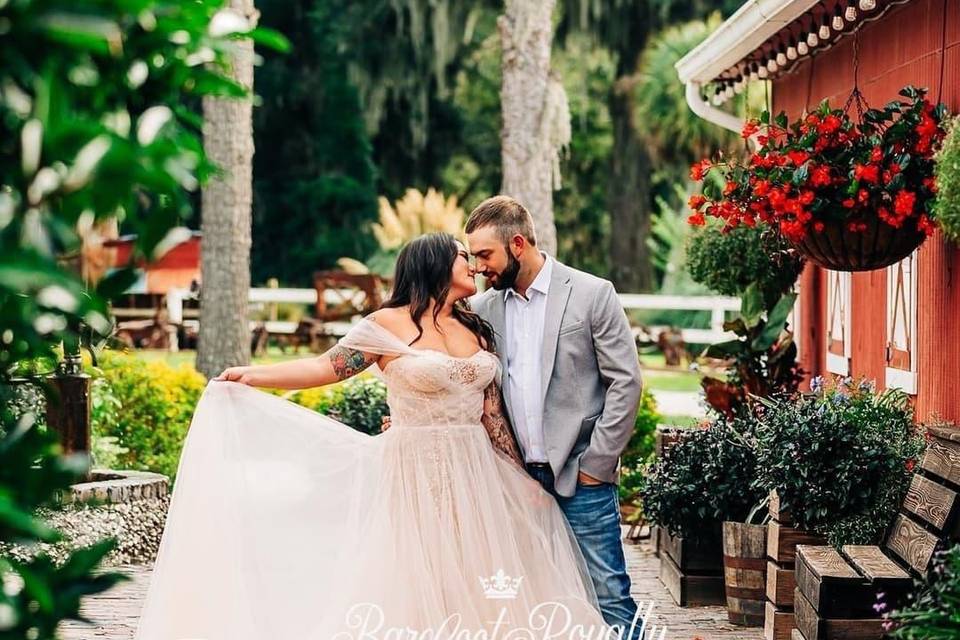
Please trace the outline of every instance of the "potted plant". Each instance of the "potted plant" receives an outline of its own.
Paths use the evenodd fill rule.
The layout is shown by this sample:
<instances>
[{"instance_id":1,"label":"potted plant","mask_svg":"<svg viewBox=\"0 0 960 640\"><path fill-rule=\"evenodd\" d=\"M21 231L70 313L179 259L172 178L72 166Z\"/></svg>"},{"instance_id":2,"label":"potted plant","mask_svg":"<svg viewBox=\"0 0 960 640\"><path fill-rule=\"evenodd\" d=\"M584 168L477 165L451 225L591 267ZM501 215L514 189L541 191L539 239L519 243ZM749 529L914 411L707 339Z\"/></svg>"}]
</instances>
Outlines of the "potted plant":
<instances>
[{"instance_id":1,"label":"potted plant","mask_svg":"<svg viewBox=\"0 0 960 640\"><path fill-rule=\"evenodd\" d=\"M788 398L760 399L756 430L758 472L756 486L766 492L776 491L782 510L789 510L794 527L823 536L828 543L838 548L846 544L877 544L895 513L908 487L914 466L925 445L924 436L913 421L913 411L907 395L897 388L876 392L872 382L848 378L829 384L818 377L811 382L811 392Z\"/></svg>"},{"instance_id":2,"label":"potted plant","mask_svg":"<svg viewBox=\"0 0 960 640\"><path fill-rule=\"evenodd\" d=\"M729 526L727 522L748 523L758 512L765 493L753 485L757 473L753 439L749 431L754 422L742 416L720 416L698 427L686 430L662 455L647 466L640 492L644 512L649 520L665 530L665 553L661 553L661 577L676 600L682 605L696 603L723 602L725 598L723 571L725 556L729 556L731 564L745 567L749 563L742 560L744 550L759 549L759 559L763 556L764 545L757 546L755 537L737 525ZM762 624L755 616L756 605L750 603L751 598L762 601L763 593L751 593L742 590L727 598L731 620L739 624ZM734 573L731 578L734 588L742 587L737 580L748 575ZM705 590L698 593L692 592L697 588Z\"/></svg>"},{"instance_id":3,"label":"potted plant","mask_svg":"<svg viewBox=\"0 0 960 640\"><path fill-rule=\"evenodd\" d=\"M954 242L960 242L960 117L950 119L946 128L947 132L942 144L935 156L935 184L937 188L937 196L933 208L934 217L945 237Z\"/></svg>"},{"instance_id":4,"label":"potted plant","mask_svg":"<svg viewBox=\"0 0 960 640\"><path fill-rule=\"evenodd\" d=\"M744 224L720 233L723 223L712 218L705 226L693 228L686 244L686 268L692 280L722 295L736 297L743 296L750 286L755 286L763 296L763 308L772 309L783 294L791 291L805 264L803 257L776 230L763 226L749 227Z\"/></svg>"},{"instance_id":5,"label":"potted plant","mask_svg":"<svg viewBox=\"0 0 960 640\"><path fill-rule=\"evenodd\" d=\"M867 108L857 120L847 112L855 98L859 111L864 105L857 89L843 109L835 109L824 100L815 111L789 123L785 112L773 118L765 111L758 120L748 120L742 133L745 138L755 137L760 147L746 162L728 161L713 164L708 158L692 166L691 177L699 181L714 170L721 173L723 187L706 180L702 194L692 196L689 203L694 213L687 220L694 225L705 225L707 215L722 220L725 228L771 224L808 259L825 268L847 272L883 268L908 256L937 226L931 214L936 191L933 151L944 134L945 105L932 105L925 97L925 90L907 86L898 94L907 100L893 100L880 109Z\"/></svg>"},{"instance_id":6,"label":"potted plant","mask_svg":"<svg viewBox=\"0 0 960 640\"><path fill-rule=\"evenodd\" d=\"M787 318L794 305L796 294L788 293L780 296L769 311L765 310L766 303L758 284L749 286L742 296L740 316L724 324L724 329L737 335L734 339L709 346L702 356L722 359L729 363L724 378L705 376L701 382L707 403L717 411L728 416L734 415L754 397L766 397L774 394L793 393L798 387L802 373L797 363L797 347L788 328Z\"/></svg>"}]
</instances>

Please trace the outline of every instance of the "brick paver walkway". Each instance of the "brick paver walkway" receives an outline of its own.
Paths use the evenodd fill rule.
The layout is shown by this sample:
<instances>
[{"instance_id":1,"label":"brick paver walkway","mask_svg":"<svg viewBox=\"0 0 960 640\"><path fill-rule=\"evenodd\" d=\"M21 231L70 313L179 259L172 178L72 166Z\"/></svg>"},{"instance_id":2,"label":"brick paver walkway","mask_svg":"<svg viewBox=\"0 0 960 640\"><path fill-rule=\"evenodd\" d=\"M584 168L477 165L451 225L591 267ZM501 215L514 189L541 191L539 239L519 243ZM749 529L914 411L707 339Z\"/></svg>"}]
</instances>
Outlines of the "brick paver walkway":
<instances>
[{"instance_id":1,"label":"brick paver walkway","mask_svg":"<svg viewBox=\"0 0 960 640\"><path fill-rule=\"evenodd\" d=\"M723 607L682 608L675 606L658 578L658 560L653 554L647 541L636 545L625 545L625 551L635 599L648 612L648 628L654 632L647 635L653 640L660 640L660 629L666 629L663 640L692 640L698 637L704 640L761 640L762 629L744 629L727 624L726 611ZM133 578L103 595L86 599L83 613L96 622L94 626L75 624L66 625L63 635L65 640L131 640L135 632L137 621L149 582L150 566L128 566L119 568Z\"/></svg>"}]
</instances>

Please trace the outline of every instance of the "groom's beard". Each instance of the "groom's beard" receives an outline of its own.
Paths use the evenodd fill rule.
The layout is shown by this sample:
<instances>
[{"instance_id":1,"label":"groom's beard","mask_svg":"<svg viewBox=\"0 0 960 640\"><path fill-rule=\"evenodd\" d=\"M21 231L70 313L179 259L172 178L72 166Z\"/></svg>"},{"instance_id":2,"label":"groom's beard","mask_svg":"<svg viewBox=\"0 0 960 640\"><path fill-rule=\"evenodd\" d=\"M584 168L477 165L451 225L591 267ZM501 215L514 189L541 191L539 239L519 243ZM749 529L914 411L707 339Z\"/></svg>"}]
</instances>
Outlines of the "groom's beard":
<instances>
[{"instance_id":1,"label":"groom's beard","mask_svg":"<svg viewBox=\"0 0 960 640\"><path fill-rule=\"evenodd\" d=\"M517 279L521 266L519 261L508 249L507 253L508 259L508 263L503 271L491 278L488 275L487 280L494 289L500 291L513 287Z\"/></svg>"}]
</instances>

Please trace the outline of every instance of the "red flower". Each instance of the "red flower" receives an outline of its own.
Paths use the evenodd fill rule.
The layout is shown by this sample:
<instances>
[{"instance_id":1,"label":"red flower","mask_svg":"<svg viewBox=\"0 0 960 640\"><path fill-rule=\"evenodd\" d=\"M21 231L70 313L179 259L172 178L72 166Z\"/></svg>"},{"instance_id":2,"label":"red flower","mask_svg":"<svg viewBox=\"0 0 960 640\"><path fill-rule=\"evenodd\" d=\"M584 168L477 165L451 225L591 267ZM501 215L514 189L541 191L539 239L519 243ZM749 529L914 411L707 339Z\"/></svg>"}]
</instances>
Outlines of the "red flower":
<instances>
[{"instance_id":1,"label":"red flower","mask_svg":"<svg viewBox=\"0 0 960 640\"><path fill-rule=\"evenodd\" d=\"M934 233L936 226L930 219L926 214L921 214L917 222L917 228L922 232L928 237Z\"/></svg>"},{"instance_id":2,"label":"red flower","mask_svg":"<svg viewBox=\"0 0 960 640\"><path fill-rule=\"evenodd\" d=\"M818 129L818 133L828 135L834 133L839 130L842 123L838 117L832 114L826 116L817 128Z\"/></svg>"},{"instance_id":3,"label":"red flower","mask_svg":"<svg viewBox=\"0 0 960 640\"><path fill-rule=\"evenodd\" d=\"M688 205L692 210L697 210L707 201L706 197L702 194L692 194L688 201Z\"/></svg>"},{"instance_id":4,"label":"red flower","mask_svg":"<svg viewBox=\"0 0 960 640\"><path fill-rule=\"evenodd\" d=\"M832 181L830 171L830 167L825 165L818 165L811 169L809 181L811 185L817 187L830 185Z\"/></svg>"},{"instance_id":5,"label":"red flower","mask_svg":"<svg viewBox=\"0 0 960 640\"><path fill-rule=\"evenodd\" d=\"M937 191L936 176L934 175L923 179L922 184L929 190L934 193L938 192Z\"/></svg>"},{"instance_id":6,"label":"red flower","mask_svg":"<svg viewBox=\"0 0 960 640\"><path fill-rule=\"evenodd\" d=\"M925 111L921 113L921 121L914 129L921 138L932 138L936 136L938 132L938 123L930 116L928 112Z\"/></svg>"},{"instance_id":7,"label":"red flower","mask_svg":"<svg viewBox=\"0 0 960 640\"><path fill-rule=\"evenodd\" d=\"M842 201L842 206L849 209L854 207L856 203L855 202L852 198L848 198Z\"/></svg>"},{"instance_id":8,"label":"red flower","mask_svg":"<svg viewBox=\"0 0 960 640\"><path fill-rule=\"evenodd\" d=\"M746 139L752 136L760 130L759 121L755 119L749 119L745 124L741 133L742 138Z\"/></svg>"},{"instance_id":9,"label":"red flower","mask_svg":"<svg viewBox=\"0 0 960 640\"><path fill-rule=\"evenodd\" d=\"M728 196L736 190L738 186L737 182L731 181L727 181L724 188L723 193L726 196Z\"/></svg>"},{"instance_id":10,"label":"red flower","mask_svg":"<svg viewBox=\"0 0 960 640\"><path fill-rule=\"evenodd\" d=\"M698 212L689 216L687 219L688 224L695 226L705 226L705 217L702 212Z\"/></svg>"},{"instance_id":11,"label":"red flower","mask_svg":"<svg viewBox=\"0 0 960 640\"><path fill-rule=\"evenodd\" d=\"M809 114L805 120L806 124L811 126L815 126L819 125L820 121L818 114Z\"/></svg>"},{"instance_id":12,"label":"red flower","mask_svg":"<svg viewBox=\"0 0 960 640\"><path fill-rule=\"evenodd\" d=\"M692 165L690 171L690 178L696 181L701 181L709 170L713 165L709 159L704 159Z\"/></svg>"},{"instance_id":13,"label":"red flower","mask_svg":"<svg viewBox=\"0 0 960 640\"><path fill-rule=\"evenodd\" d=\"M854 168L854 179L875 184L879 181L879 166L872 164L864 165L860 164L856 164Z\"/></svg>"},{"instance_id":14,"label":"red flower","mask_svg":"<svg viewBox=\"0 0 960 640\"><path fill-rule=\"evenodd\" d=\"M888 170L891 175L895 175L899 174L902 170L899 164L895 162L888 165Z\"/></svg>"},{"instance_id":15,"label":"red flower","mask_svg":"<svg viewBox=\"0 0 960 640\"><path fill-rule=\"evenodd\" d=\"M769 140L769 136L767 135L760 135L758 136L757 137L757 141L761 147L765 146L768 144Z\"/></svg>"},{"instance_id":16,"label":"red flower","mask_svg":"<svg viewBox=\"0 0 960 640\"><path fill-rule=\"evenodd\" d=\"M915 460L912 458L910 458L905 461L905 468L907 472L912 472L915 466Z\"/></svg>"},{"instance_id":17,"label":"red flower","mask_svg":"<svg viewBox=\"0 0 960 640\"><path fill-rule=\"evenodd\" d=\"M807 190L803 190L799 198L799 202L806 205L810 204L814 201L815 195L814 191Z\"/></svg>"},{"instance_id":18,"label":"red flower","mask_svg":"<svg viewBox=\"0 0 960 640\"><path fill-rule=\"evenodd\" d=\"M876 163L881 162L883 155L881 147L874 147L871 152L870 161Z\"/></svg>"},{"instance_id":19,"label":"red flower","mask_svg":"<svg viewBox=\"0 0 960 640\"><path fill-rule=\"evenodd\" d=\"M906 217L910 216L913 212L916 200L916 194L902 188L897 194L894 201L894 211L901 216Z\"/></svg>"},{"instance_id":20,"label":"red flower","mask_svg":"<svg viewBox=\"0 0 960 640\"><path fill-rule=\"evenodd\" d=\"M800 150L792 150L786 153L790 160L794 165L799 167L801 165L809 159L810 155L808 152Z\"/></svg>"},{"instance_id":21,"label":"red flower","mask_svg":"<svg viewBox=\"0 0 960 640\"><path fill-rule=\"evenodd\" d=\"M753 192L755 196L759 197L763 197L767 195L770 191L771 186L769 180L759 180L754 186Z\"/></svg>"},{"instance_id":22,"label":"red flower","mask_svg":"<svg viewBox=\"0 0 960 640\"><path fill-rule=\"evenodd\" d=\"M820 232L824 230L825 226L823 222L818 221L814 223L813 227L814 227L815 231Z\"/></svg>"},{"instance_id":23,"label":"red flower","mask_svg":"<svg viewBox=\"0 0 960 640\"><path fill-rule=\"evenodd\" d=\"M859 189L857 195L857 201L861 204L865 204L869 199L869 192L864 189Z\"/></svg>"}]
</instances>

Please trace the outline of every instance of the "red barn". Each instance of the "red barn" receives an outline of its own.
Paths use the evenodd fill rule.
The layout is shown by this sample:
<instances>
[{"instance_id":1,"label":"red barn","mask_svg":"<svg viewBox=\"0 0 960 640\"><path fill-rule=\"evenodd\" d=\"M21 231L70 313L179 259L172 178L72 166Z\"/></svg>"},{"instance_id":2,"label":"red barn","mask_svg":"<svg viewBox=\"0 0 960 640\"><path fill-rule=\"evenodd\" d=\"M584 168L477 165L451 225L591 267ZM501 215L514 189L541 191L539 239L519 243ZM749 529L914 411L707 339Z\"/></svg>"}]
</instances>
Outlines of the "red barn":
<instances>
[{"instance_id":1,"label":"red barn","mask_svg":"<svg viewBox=\"0 0 960 640\"><path fill-rule=\"evenodd\" d=\"M859 39L858 84L869 105L883 106L906 84L928 88L931 101L944 101L952 113L960 112L960 0L751 0L676 66L681 80L687 85L688 102L697 114L736 131L743 123L721 108L704 101L703 91L712 96L721 80L733 77L752 61L776 60L777 54L827 26L831 34L783 64L775 64L768 74L772 90L772 112L786 111L791 121L827 97L833 105L842 106L854 87L854 42ZM802 365L809 374L844 374L872 378L882 387L900 386L914 396L919 419L935 416L960 423L960 250L936 234L909 257L886 269L853 273L836 272L809 265L799 281L800 298L795 315ZM837 30L831 26L839 13L842 19Z\"/></svg>"}]
</instances>

